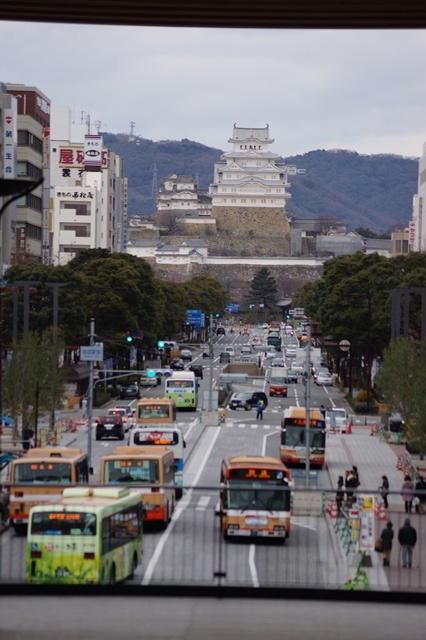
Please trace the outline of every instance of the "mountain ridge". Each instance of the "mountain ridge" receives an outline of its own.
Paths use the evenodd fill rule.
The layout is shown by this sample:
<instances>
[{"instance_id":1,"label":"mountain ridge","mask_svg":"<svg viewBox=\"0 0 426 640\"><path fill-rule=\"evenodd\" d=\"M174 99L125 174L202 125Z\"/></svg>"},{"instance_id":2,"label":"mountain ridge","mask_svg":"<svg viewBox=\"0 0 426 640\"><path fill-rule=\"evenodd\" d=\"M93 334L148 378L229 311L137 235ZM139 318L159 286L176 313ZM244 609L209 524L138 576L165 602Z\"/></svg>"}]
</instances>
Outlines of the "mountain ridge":
<instances>
[{"instance_id":1,"label":"mountain ridge","mask_svg":"<svg viewBox=\"0 0 426 640\"><path fill-rule=\"evenodd\" d=\"M319 149L298 155L283 157L287 164L306 170L306 173L289 176L291 198L287 204L287 211L297 218L333 216L345 223L349 229L364 227L378 234L387 233L392 226L399 224L407 225L412 216L412 200L418 186L418 158L409 158L392 154L365 155L354 151L334 149L328 151ZM129 184L128 209L129 215L153 216L156 212L155 193L155 177L157 182L157 191L163 178L173 172L197 178L199 188L207 189L213 180L214 164L224 151L186 139L179 141L166 140L157 142L126 134L115 134L103 132L104 144L124 159L124 172Z\"/></svg>"}]
</instances>

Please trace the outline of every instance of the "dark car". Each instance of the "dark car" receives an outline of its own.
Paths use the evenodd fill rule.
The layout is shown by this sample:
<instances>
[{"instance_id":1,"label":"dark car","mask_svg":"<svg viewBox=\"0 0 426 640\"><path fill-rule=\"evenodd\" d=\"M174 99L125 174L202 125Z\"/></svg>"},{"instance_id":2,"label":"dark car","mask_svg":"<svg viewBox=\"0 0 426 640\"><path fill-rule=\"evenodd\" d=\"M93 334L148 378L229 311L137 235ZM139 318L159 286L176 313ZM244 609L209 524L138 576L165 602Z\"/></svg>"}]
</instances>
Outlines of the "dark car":
<instances>
[{"instance_id":1,"label":"dark car","mask_svg":"<svg viewBox=\"0 0 426 640\"><path fill-rule=\"evenodd\" d=\"M181 359L173 359L170 364L170 368L173 370L182 370L182 372L185 368L184 361Z\"/></svg>"},{"instance_id":2,"label":"dark car","mask_svg":"<svg viewBox=\"0 0 426 640\"><path fill-rule=\"evenodd\" d=\"M231 354L228 352L225 351L220 353L219 360L220 363L231 363Z\"/></svg>"},{"instance_id":3,"label":"dark car","mask_svg":"<svg viewBox=\"0 0 426 640\"><path fill-rule=\"evenodd\" d=\"M188 368L189 371L193 371L196 377L202 379L203 379L203 369L202 365L198 364L191 364Z\"/></svg>"},{"instance_id":4,"label":"dark car","mask_svg":"<svg viewBox=\"0 0 426 640\"><path fill-rule=\"evenodd\" d=\"M226 335L226 332L224 327L218 327L216 331L216 335Z\"/></svg>"},{"instance_id":5,"label":"dark car","mask_svg":"<svg viewBox=\"0 0 426 640\"><path fill-rule=\"evenodd\" d=\"M258 392L240 392L234 393L230 400L228 407L233 410L241 409L250 410L255 406L259 399L263 400L265 408L268 404L268 399L265 393L260 391Z\"/></svg>"},{"instance_id":6,"label":"dark car","mask_svg":"<svg viewBox=\"0 0 426 640\"><path fill-rule=\"evenodd\" d=\"M132 384L123 385L121 386L120 395L120 399L131 398L140 398L140 391L139 387L137 383L130 383Z\"/></svg>"},{"instance_id":7,"label":"dark car","mask_svg":"<svg viewBox=\"0 0 426 640\"><path fill-rule=\"evenodd\" d=\"M111 437L115 437L120 440L124 440L125 432L124 424L121 416L117 414L112 415L107 415L101 416L97 419L96 426L96 440L100 440L102 438Z\"/></svg>"},{"instance_id":8,"label":"dark car","mask_svg":"<svg viewBox=\"0 0 426 640\"><path fill-rule=\"evenodd\" d=\"M192 361L192 352L188 349L182 349L181 352L181 359L185 361Z\"/></svg>"}]
</instances>

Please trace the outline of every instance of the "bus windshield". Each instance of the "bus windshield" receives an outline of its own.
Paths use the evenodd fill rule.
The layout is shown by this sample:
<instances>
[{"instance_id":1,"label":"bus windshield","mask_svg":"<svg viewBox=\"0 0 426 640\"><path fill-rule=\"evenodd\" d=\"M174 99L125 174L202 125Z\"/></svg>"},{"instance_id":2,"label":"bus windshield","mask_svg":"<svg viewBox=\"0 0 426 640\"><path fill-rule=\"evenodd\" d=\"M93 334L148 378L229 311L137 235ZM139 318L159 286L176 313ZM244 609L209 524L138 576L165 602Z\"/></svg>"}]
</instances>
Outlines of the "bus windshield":
<instances>
[{"instance_id":1,"label":"bus windshield","mask_svg":"<svg viewBox=\"0 0 426 640\"><path fill-rule=\"evenodd\" d=\"M169 388L176 388L180 389L185 388L193 389L195 385L195 381L193 380L178 380L170 379L166 381L166 386Z\"/></svg>"},{"instance_id":2,"label":"bus windshield","mask_svg":"<svg viewBox=\"0 0 426 640\"><path fill-rule=\"evenodd\" d=\"M92 513L74 511L68 512L50 511L52 512L35 512L31 524L31 534L38 535L45 535L96 536L96 515Z\"/></svg>"},{"instance_id":3,"label":"bus windshield","mask_svg":"<svg viewBox=\"0 0 426 640\"><path fill-rule=\"evenodd\" d=\"M247 510L266 510L270 511L283 510L288 510L290 502L290 493L287 488L283 486L277 487L275 483L268 483L262 482L260 487L248 486L244 488L240 482L234 482L230 481L228 487L228 508L232 509Z\"/></svg>"},{"instance_id":4,"label":"bus windshield","mask_svg":"<svg viewBox=\"0 0 426 640\"><path fill-rule=\"evenodd\" d=\"M109 460L105 461L105 484L124 483L130 483L159 484L159 464L157 460L143 460L139 459L127 460Z\"/></svg>"},{"instance_id":5,"label":"bus windshield","mask_svg":"<svg viewBox=\"0 0 426 640\"><path fill-rule=\"evenodd\" d=\"M29 483L34 484L49 483L70 484L72 479L71 476L71 464L62 462L29 462L15 465L14 480L15 483Z\"/></svg>"},{"instance_id":6,"label":"bus windshield","mask_svg":"<svg viewBox=\"0 0 426 640\"><path fill-rule=\"evenodd\" d=\"M281 434L281 444L292 446L305 446L306 442L305 429L300 427L286 427ZM310 442L310 446L316 448L324 448L325 444L325 434L323 431L310 429L309 432Z\"/></svg>"}]
</instances>

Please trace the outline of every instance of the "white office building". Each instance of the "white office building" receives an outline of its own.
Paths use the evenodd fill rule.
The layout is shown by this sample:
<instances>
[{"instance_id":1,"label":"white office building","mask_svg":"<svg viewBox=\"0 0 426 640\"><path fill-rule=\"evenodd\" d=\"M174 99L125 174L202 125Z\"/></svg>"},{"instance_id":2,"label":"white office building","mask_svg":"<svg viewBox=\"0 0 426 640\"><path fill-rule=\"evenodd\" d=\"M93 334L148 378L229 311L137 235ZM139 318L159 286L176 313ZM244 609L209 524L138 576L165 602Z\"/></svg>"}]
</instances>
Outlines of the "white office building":
<instances>
[{"instance_id":1,"label":"white office building","mask_svg":"<svg viewBox=\"0 0 426 640\"><path fill-rule=\"evenodd\" d=\"M425 252L426 250L426 222L424 214L424 208L426 205L426 141L423 145L423 153L419 161L418 190L417 194L413 198L413 210L412 219L409 224L409 245L411 250Z\"/></svg>"}]
</instances>

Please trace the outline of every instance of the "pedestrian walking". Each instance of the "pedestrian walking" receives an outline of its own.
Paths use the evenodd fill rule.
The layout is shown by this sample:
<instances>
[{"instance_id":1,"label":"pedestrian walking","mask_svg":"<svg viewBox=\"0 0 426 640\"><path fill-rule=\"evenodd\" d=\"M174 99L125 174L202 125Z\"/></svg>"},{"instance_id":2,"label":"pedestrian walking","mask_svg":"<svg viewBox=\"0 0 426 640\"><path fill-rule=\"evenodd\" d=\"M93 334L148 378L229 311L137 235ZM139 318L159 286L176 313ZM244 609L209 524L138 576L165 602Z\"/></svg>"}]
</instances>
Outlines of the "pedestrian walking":
<instances>
[{"instance_id":1,"label":"pedestrian walking","mask_svg":"<svg viewBox=\"0 0 426 640\"><path fill-rule=\"evenodd\" d=\"M382 479L382 483L379 489L381 497L382 497L384 508L387 509L389 505L388 506L388 501L387 497L389 492L389 483L388 479L386 475L383 475L381 479Z\"/></svg>"},{"instance_id":2,"label":"pedestrian walking","mask_svg":"<svg viewBox=\"0 0 426 640\"><path fill-rule=\"evenodd\" d=\"M338 479L336 495L336 503L338 511L341 511L343 505L345 490L344 484L344 480L343 476L339 476Z\"/></svg>"},{"instance_id":3,"label":"pedestrian walking","mask_svg":"<svg viewBox=\"0 0 426 640\"><path fill-rule=\"evenodd\" d=\"M324 405L322 404L320 407L320 413L321 413L324 420L326 419L326 410Z\"/></svg>"},{"instance_id":4,"label":"pedestrian walking","mask_svg":"<svg viewBox=\"0 0 426 640\"><path fill-rule=\"evenodd\" d=\"M404 482L402 486L401 495L404 501L405 507L405 513L411 513L413 500L414 496L414 485L409 474L406 474L404 478Z\"/></svg>"},{"instance_id":5,"label":"pedestrian walking","mask_svg":"<svg viewBox=\"0 0 426 640\"><path fill-rule=\"evenodd\" d=\"M354 487L357 488L360 486L359 476L359 472L358 471L357 466L354 465L352 468L352 474L354 478Z\"/></svg>"},{"instance_id":6,"label":"pedestrian walking","mask_svg":"<svg viewBox=\"0 0 426 640\"><path fill-rule=\"evenodd\" d=\"M398 540L401 546L402 556L403 568L412 568L413 550L417 541L417 534L416 530L410 523L410 519L406 518L403 526L399 530L398 536Z\"/></svg>"},{"instance_id":7,"label":"pedestrian walking","mask_svg":"<svg viewBox=\"0 0 426 640\"><path fill-rule=\"evenodd\" d=\"M28 422L24 430L23 435L22 446L24 451L28 451L31 447L31 440L34 436L34 431L30 428Z\"/></svg>"},{"instance_id":8,"label":"pedestrian walking","mask_svg":"<svg viewBox=\"0 0 426 640\"><path fill-rule=\"evenodd\" d=\"M385 527L382 531L380 537L382 541L383 566L390 566L390 557L391 553L394 534L392 522L388 521Z\"/></svg>"},{"instance_id":9,"label":"pedestrian walking","mask_svg":"<svg viewBox=\"0 0 426 640\"><path fill-rule=\"evenodd\" d=\"M265 408L265 404L263 400L259 399L256 404L257 408L257 410L256 419L263 420L263 412Z\"/></svg>"},{"instance_id":10,"label":"pedestrian walking","mask_svg":"<svg viewBox=\"0 0 426 640\"><path fill-rule=\"evenodd\" d=\"M353 497L355 486L354 484L355 480L352 470L347 470L345 473L345 480L346 498L346 502L348 509L352 506L354 499Z\"/></svg>"},{"instance_id":11,"label":"pedestrian walking","mask_svg":"<svg viewBox=\"0 0 426 640\"><path fill-rule=\"evenodd\" d=\"M424 480L423 476L420 475L417 480L415 487L415 494L414 498L415 504L415 509L416 513L426 513L426 483Z\"/></svg>"}]
</instances>

